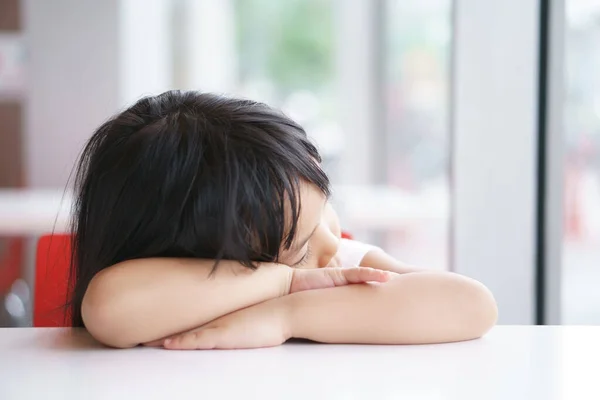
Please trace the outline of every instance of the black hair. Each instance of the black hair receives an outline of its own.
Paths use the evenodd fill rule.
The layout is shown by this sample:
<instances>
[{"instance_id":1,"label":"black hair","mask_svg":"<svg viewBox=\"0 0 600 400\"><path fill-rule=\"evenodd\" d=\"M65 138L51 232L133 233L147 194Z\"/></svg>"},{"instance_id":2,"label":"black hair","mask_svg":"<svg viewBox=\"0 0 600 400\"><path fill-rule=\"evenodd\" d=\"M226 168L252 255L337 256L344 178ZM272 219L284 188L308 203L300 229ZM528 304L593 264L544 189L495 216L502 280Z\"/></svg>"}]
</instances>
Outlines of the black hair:
<instances>
[{"instance_id":1,"label":"black hair","mask_svg":"<svg viewBox=\"0 0 600 400\"><path fill-rule=\"evenodd\" d=\"M100 126L85 146L77 167L75 186L76 196L73 224L73 234L70 307L74 326L82 326L81 303L90 281L100 271L121 261L151 257L175 257L216 259L214 269L222 259L237 260L247 268L257 269L256 262L272 262L278 260L280 248L289 249L295 237L300 209L299 182L305 181L314 185L325 195L329 195L329 179L320 166L320 155L301 126L280 112L262 103L191 91L170 91L160 95L144 98Z\"/></svg>"}]
</instances>

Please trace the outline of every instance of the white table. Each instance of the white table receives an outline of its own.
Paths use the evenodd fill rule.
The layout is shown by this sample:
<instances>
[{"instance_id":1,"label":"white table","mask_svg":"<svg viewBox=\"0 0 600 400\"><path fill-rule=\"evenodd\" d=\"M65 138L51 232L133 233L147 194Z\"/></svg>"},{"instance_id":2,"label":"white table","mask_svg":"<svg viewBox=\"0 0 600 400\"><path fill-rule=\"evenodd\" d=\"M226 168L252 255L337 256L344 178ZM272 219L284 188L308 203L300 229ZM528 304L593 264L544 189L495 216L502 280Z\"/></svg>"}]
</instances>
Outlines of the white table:
<instances>
[{"instance_id":1,"label":"white table","mask_svg":"<svg viewBox=\"0 0 600 400\"><path fill-rule=\"evenodd\" d=\"M415 399L500 400L600 399L600 327L497 327L483 339L464 343L429 346L358 346L293 343L270 349L223 351L171 351L147 348L116 350L103 348L93 342L84 332L60 329L0 328L0 400L43 399L77 400L82 399L300 399Z\"/></svg>"}]
</instances>

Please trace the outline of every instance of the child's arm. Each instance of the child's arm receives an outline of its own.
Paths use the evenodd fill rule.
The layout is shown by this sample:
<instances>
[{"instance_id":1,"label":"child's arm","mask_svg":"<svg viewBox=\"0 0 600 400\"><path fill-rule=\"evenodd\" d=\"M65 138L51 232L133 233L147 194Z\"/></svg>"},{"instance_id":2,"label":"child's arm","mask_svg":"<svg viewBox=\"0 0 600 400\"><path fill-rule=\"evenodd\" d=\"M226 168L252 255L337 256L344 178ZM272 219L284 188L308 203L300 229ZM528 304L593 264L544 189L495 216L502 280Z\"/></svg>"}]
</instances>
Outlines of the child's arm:
<instances>
[{"instance_id":1,"label":"child's arm","mask_svg":"<svg viewBox=\"0 0 600 400\"><path fill-rule=\"evenodd\" d=\"M461 341L481 337L495 324L497 317L497 308L494 298L488 289L477 281L452 273L426 272L428 273L403 274L384 284L359 285L287 295L292 302L291 332L294 337L329 343L408 344L419 344Z\"/></svg>"},{"instance_id":2,"label":"child's arm","mask_svg":"<svg viewBox=\"0 0 600 400\"><path fill-rule=\"evenodd\" d=\"M483 285L471 279L454 274L433 272L397 276L387 283L356 285L296 293L249 307L218 319L198 329L169 338L163 345L171 349L245 348L276 346L291 337L302 338L328 343L393 344L417 344L451 342L479 338L495 324L497 317L497 309L493 296Z\"/></svg>"},{"instance_id":3,"label":"child's arm","mask_svg":"<svg viewBox=\"0 0 600 400\"><path fill-rule=\"evenodd\" d=\"M87 330L99 341L112 347L130 347L200 326L219 317L245 307L301 290L329 287L368 281L385 281L390 277L379 271L367 268L345 269L294 270L286 266L277 264L264 264L254 272L233 261L222 261L213 276L210 272L214 264L214 260L172 259L160 258L127 261L105 269L95 276L88 287L82 303L82 314Z\"/></svg>"}]
</instances>

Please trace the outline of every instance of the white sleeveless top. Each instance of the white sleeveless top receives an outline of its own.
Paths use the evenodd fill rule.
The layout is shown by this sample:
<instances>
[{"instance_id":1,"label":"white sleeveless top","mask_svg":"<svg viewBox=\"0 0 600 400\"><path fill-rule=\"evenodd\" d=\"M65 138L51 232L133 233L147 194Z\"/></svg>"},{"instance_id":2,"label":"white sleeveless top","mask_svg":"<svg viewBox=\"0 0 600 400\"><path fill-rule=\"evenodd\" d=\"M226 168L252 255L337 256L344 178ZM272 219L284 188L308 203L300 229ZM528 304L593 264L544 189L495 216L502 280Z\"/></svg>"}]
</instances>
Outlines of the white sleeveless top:
<instances>
[{"instance_id":1,"label":"white sleeveless top","mask_svg":"<svg viewBox=\"0 0 600 400\"><path fill-rule=\"evenodd\" d=\"M339 263L339 267L346 268L357 267L368 252L379 248L375 246L354 240L341 238L336 256Z\"/></svg>"}]
</instances>

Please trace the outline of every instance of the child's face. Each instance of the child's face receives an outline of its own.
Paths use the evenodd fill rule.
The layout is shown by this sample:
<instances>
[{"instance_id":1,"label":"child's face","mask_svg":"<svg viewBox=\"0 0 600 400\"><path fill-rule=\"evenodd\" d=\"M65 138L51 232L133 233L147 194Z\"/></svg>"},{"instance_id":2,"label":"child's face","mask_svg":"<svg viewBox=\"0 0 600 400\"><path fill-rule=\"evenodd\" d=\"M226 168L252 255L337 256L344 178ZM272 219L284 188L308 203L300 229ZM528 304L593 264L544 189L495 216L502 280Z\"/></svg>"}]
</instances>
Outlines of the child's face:
<instances>
[{"instance_id":1,"label":"child's face","mask_svg":"<svg viewBox=\"0 0 600 400\"><path fill-rule=\"evenodd\" d=\"M334 210L325 197L314 185L303 183L300 188L300 197L301 207L298 224L298 228L294 242L290 249L281 251L279 262L298 268L320 268L335 265L334 257L337 252L341 233L338 217Z\"/></svg>"}]
</instances>

